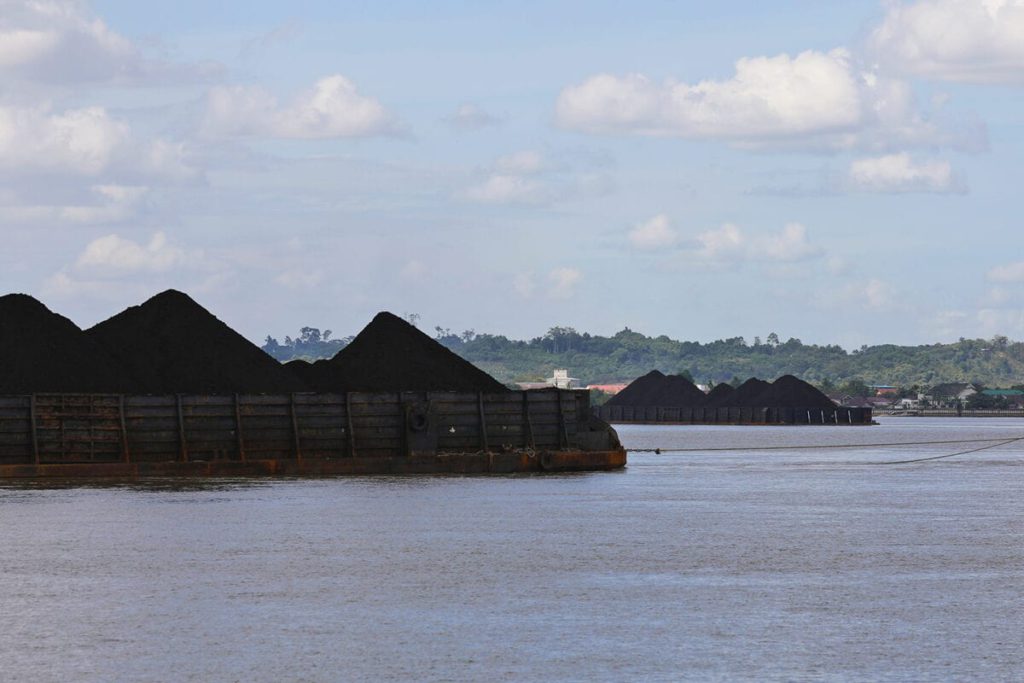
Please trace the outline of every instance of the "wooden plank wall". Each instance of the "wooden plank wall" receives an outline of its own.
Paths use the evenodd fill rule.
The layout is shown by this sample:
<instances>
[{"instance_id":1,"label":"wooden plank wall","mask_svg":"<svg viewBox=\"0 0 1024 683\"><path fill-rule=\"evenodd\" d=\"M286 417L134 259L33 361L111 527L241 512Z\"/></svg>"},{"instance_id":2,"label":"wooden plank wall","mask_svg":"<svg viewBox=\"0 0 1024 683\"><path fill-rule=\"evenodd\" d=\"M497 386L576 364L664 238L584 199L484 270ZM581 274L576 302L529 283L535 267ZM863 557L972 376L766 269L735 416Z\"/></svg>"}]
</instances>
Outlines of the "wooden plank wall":
<instances>
[{"instance_id":1,"label":"wooden plank wall","mask_svg":"<svg viewBox=\"0 0 1024 683\"><path fill-rule=\"evenodd\" d=\"M498 450L504 448L558 449L574 446L578 420L590 416L589 399L585 392L562 390L536 390L493 394L427 392L265 395L216 395L138 396L53 394L28 396L0 396L0 463L154 462L227 459L238 460L396 456L424 450L449 451Z\"/></svg>"}]
</instances>

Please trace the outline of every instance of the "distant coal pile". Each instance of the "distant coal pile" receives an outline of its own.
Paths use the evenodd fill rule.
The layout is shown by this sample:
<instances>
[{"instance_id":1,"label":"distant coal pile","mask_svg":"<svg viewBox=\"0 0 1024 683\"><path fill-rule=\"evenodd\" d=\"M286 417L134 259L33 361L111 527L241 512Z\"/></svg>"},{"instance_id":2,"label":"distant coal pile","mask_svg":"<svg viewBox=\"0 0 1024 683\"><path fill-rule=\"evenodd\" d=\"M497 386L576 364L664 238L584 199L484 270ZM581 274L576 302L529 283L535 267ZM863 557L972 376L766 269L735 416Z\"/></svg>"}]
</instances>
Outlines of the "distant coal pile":
<instances>
[{"instance_id":1,"label":"distant coal pile","mask_svg":"<svg viewBox=\"0 0 1024 683\"><path fill-rule=\"evenodd\" d=\"M735 388L731 394L720 402L717 407L764 407L764 405L756 402L765 392L772 385L768 382L755 378L750 378Z\"/></svg>"},{"instance_id":2,"label":"distant coal pile","mask_svg":"<svg viewBox=\"0 0 1024 683\"><path fill-rule=\"evenodd\" d=\"M316 391L351 391L374 392L410 390L415 391L466 391L495 393L509 391L504 385L403 320L388 312L381 312L345 347L329 361L319 361L312 365L293 367L302 377L304 372Z\"/></svg>"},{"instance_id":3,"label":"distant coal pile","mask_svg":"<svg viewBox=\"0 0 1024 683\"><path fill-rule=\"evenodd\" d=\"M110 351L118 362L134 377L138 392L156 394L179 393L215 394L246 393L285 393L307 390L305 383L185 294L174 290L168 290L89 329L86 333L95 343Z\"/></svg>"},{"instance_id":4,"label":"distant coal pile","mask_svg":"<svg viewBox=\"0 0 1024 683\"><path fill-rule=\"evenodd\" d=\"M13 294L0 297L0 394L61 393L116 393L133 391L136 387L129 374L100 346L68 319L52 312L38 300L23 294Z\"/></svg>"},{"instance_id":5,"label":"distant coal pile","mask_svg":"<svg viewBox=\"0 0 1024 683\"><path fill-rule=\"evenodd\" d=\"M724 404L734 392L734 388L730 384L724 383L720 383L713 388L706 396L704 405L708 407L717 407Z\"/></svg>"},{"instance_id":6,"label":"distant coal pile","mask_svg":"<svg viewBox=\"0 0 1024 683\"><path fill-rule=\"evenodd\" d=\"M659 371L654 370L631 383L607 402L608 405L629 406L694 407L704 405L705 395L689 379L679 375L665 375Z\"/></svg>"},{"instance_id":7,"label":"distant coal pile","mask_svg":"<svg viewBox=\"0 0 1024 683\"><path fill-rule=\"evenodd\" d=\"M797 408L829 410L835 408L835 404L817 388L791 375L780 377L772 383L752 377L735 388L725 383L717 385L706 396L690 381L680 376L666 376L656 369L633 382L605 404L611 406L652 406L670 408L680 407L735 408Z\"/></svg>"},{"instance_id":8,"label":"distant coal pile","mask_svg":"<svg viewBox=\"0 0 1024 683\"><path fill-rule=\"evenodd\" d=\"M818 389L806 382L791 375L786 375L777 379L759 395L753 399L752 405L759 406L818 409L823 409L827 410L835 408L836 404Z\"/></svg>"}]
</instances>

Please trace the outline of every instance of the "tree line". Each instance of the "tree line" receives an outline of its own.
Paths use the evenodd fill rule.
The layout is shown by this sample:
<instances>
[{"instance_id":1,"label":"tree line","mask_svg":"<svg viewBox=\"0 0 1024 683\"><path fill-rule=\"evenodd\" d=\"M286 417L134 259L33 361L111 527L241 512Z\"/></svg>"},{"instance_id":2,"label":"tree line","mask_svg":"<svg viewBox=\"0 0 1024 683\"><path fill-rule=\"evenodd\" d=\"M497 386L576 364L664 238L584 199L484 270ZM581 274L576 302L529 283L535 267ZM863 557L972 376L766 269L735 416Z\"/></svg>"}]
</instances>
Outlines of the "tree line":
<instances>
[{"instance_id":1,"label":"tree line","mask_svg":"<svg viewBox=\"0 0 1024 683\"><path fill-rule=\"evenodd\" d=\"M654 369L670 374L685 374L700 383L738 382L751 377L770 379L789 373L828 389L857 388L869 383L924 388L943 382L974 382L993 387L1006 387L1024 382L1024 344L1000 335L991 339L963 339L953 343L912 346L876 345L849 351L838 345L806 344L794 337L784 341L774 332L750 342L739 336L706 343L674 340L665 335L651 337L626 328L611 336L593 335L560 325L530 340L515 340L499 335L435 327L433 336L438 342L503 382L538 381L551 376L555 368L568 368L571 375L588 384L627 382ZM335 356L353 337L333 338L331 331L305 326L296 338L286 337L283 344L268 335L262 350L283 362L299 358L313 360Z\"/></svg>"}]
</instances>

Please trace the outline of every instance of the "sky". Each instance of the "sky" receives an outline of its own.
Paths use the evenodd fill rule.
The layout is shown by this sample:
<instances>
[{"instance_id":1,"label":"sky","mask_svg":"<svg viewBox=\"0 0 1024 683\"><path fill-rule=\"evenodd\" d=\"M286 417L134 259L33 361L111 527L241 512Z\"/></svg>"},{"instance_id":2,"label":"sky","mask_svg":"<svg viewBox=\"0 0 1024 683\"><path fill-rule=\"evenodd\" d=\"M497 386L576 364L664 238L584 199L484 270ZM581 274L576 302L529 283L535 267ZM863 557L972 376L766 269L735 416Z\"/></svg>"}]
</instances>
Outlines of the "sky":
<instances>
[{"instance_id":1,"label":"sky","mask_svg":"<svg viewBox=\"0 0 1024 683\"><path fill-rule=\"evenodd\" d=\"M924 344L998 335L1024 339L1024 0L705 2L174 2L0 0L0 292L27 292L86 328L169 287L184 290L251 340L292 335L307 325L354 335L379 309L420 316L419 325L531 338L559 325L603 335L624 329L697 341L776 334L822 344Z\"/></svg>"}]
</instances>

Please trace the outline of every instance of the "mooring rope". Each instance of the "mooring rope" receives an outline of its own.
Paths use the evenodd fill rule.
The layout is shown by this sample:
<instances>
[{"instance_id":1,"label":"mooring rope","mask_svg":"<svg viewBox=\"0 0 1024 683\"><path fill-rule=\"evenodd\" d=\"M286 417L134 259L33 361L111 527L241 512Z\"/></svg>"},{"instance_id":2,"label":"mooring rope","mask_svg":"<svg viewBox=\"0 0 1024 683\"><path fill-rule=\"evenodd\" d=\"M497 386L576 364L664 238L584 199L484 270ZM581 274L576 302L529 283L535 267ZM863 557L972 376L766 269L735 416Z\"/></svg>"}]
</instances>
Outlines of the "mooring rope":
<instances>
[{"instance_id":1,"label":"mooring rope","mask_svg":"<svg viewBox=\"0 0 1024 683\"><path fill-rule=\"evenodd\" d=\"M927 461L938 460L978 452L1024 440L1024 437L1017 437L989 445L962 451L950 454L895 461L888 461L876 463L882 465L893 465L914 463Z\"/></svg>"},{"instance_id":2,"label":"mooring rope","mask_svg":"<svg viewBox=\"0 0 1024 683\"><path fill-rule=\"evenodd\" d=\"M657 454L711 452L748 452L809 449L821 450L930 445L942 445L976 443L984 443L988 445L948 454L903 460L878 462L864 464L893 465L914 463L948 458L978 452L1024 440L1024 436L1009 438L937 440L923 441L846 444L795 445L777 446L686 448L644 448L626 449L631 453L652 453Z\"/></svg>"}]
</instances>

